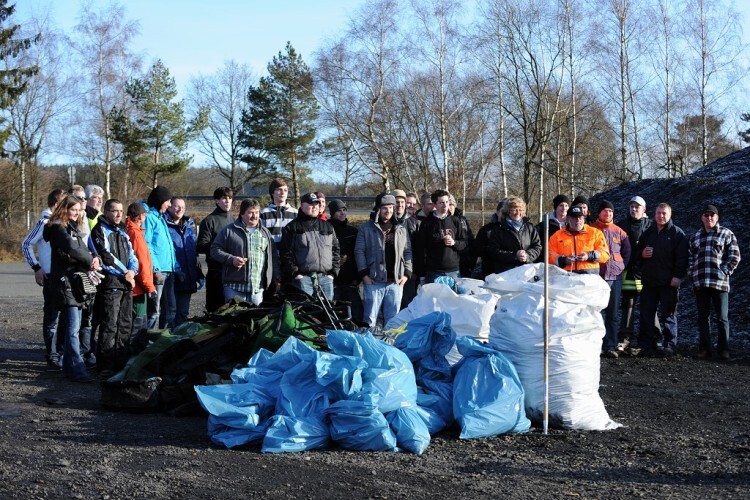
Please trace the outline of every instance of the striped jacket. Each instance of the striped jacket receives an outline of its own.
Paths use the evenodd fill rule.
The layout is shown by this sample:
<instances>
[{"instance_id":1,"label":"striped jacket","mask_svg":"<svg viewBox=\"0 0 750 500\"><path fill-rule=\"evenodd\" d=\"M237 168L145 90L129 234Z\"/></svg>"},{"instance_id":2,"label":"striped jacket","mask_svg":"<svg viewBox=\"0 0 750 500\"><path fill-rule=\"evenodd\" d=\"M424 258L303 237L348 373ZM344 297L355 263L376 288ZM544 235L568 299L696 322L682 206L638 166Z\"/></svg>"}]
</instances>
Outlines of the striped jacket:
<instances>
[{"instance_id":1,"label":"striped jacket","mask_svg":"<svg viewBox=\"0 0 750 500\"><path fill-rule=\"evenodd\" d=\"M43 269L45 274L50 274L51 258L51 251L49 243L43 239L43 230L53 211L49 208L45 208L42 213L40 218L32 229L23 241L21 246L23 255L28 264L36 272L39 268ZM36 247L36 251L38 256L38 260L34 253L33 247Z\"/></svg>"},{"instance_id":2,"label":"striped jacket","mask_svg":"<svg viewBox=\"0 0 750 500\"><path fill-rule=\"evenodd\" d=\"M692 235L689 241L689 259L688 274L694 289L703 288L710 288L725 292L730 290L729 278L736 268L741 259L740 252L737 240L732 231L717 224L709 233L703 228Z\"/></svg>"},{"instance_id":3,"label":"striped jacket","mask_svg":"<svg viewBox=\"0 0 750 500\"><path fill-rule=\"evenodd\" d=\"M280 243L283 229L287 224L297 217L297 209L290 206L279 207L272 203L260 211L260 217L262 225L270 231L274 244L277 245Z\"/></svg>"}]
</instances>

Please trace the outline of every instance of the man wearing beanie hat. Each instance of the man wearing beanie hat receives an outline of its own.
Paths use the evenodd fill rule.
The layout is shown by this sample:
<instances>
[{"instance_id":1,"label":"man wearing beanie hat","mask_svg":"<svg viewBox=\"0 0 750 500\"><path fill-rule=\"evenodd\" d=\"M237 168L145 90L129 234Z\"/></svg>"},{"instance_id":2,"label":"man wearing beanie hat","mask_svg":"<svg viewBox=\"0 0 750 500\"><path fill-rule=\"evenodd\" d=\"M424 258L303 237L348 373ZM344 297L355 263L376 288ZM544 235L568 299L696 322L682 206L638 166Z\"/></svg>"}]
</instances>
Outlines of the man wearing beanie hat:
<instances>
[{"instance_id":1,"label":"man wearing beanie hat","mask_svg":"<svg viewBox=\"0 0 750 500\"><path fill-rule=\"evenodd\" d=\"M157 186L150 193L145 204L141 203L146 209L146 218L143 225L144 237L151 254L156 294L154 298L149 297L147 305L148 312L147 329L162 328L166 325L166 315L162 313L162 296L165 282L169 274L174 271L175 259L175 252L164 215L171 202L171 193L165 186Z\"/></svg>"},{"instance_id":2,"label":"man wearing beanie hat","mask_svg":"<svg viewBox=\"0 0 750 500\"><path fill-rule=\"evenodd\" d=\"M334 280L339 271L340 261L339 243L331 222L318 219L320 203L315 192L303 195L297 217L284 227L279 248L282 280L293 285L309 295L313 295L318 289L330 300L334 299Z\"/></svg>"},{"instance_id":3,"label":"man wearing beanie hat","mask_svg":"<svg viewBox=\"0 0 750 500\"><path fill-rule=\"evenodd\" d=\"M559 194L554 197L552 203L553 211L549 213L549 223L547 239L564 226L565 224L567 212L571 205L570 199L565 194ZM545 235L545 222L543 220L536 225L536 230L543 242L544 241ZM544 262L544 252L541 252L536 262Z\"/></svg>"},{"instance_id":4,"label":"man wearing beanie hat","mask_svg":"<svg viewBox=\"0 0 750 500\"><path fill-rule=\"evenodd\" d=\"M333 226L337 238L339 242L340 254L340 270L334 281L334 299L350 302L352 319L362 322L363 312L362 300L359 293L359 285L360 279L358 274L354 252L358 229L349 223L347 217L347 206L341 199L334 199L328 205L330 216L329 221Z\"/></svg>"},{"instance_id":5,"label":"man wearing beanie hat","mask_svg":"<svg viewBox=\"0 0 750 500\"><path fill-rule=\"evenodd\" d=\"M702 228L691 236L689 243L690 254L688 271L696 298L699 332L699 347L698 358L703 359L712 357L712 347L710 327L710 312L714 309L718 326L717 349L720 359L730 360L728 306L729 278L736 268L741 258L737 239L731 230L718 224L719 220L718 209L713 205L707 205L703 208L701 216Z\"/></svg>"},{"instance_id":6,"label":"man wearing beanie hat","mask_svg":"<svg viewBox=\"0 0 750 500\"><path fill-rule=\"evenodd\" d=\"M355 254L357 269L364 285L364 320L372 327L376 326L378 316L382 307L384 325L399 312L404 285L411 274L412 266L411 244L407 230L394 216L396 198L392 195L384 195L376 202L378 213L374 220L367 221L360 227L355 246Z\"/></svg>"},{"instance_id":7,"label":"man wearing beanie hat","mask_svg":"<svg viewBox=\"0 0 750 500\"><path fill-rule=\"evenodd\" d=\"M599 274L600 263L606 263L609 259L609 251L603 233L599 230L585 223L584 210L579 206L575 206L568 211L565 227L557 231L549 240L549 249L548 262L571 272L582 274Z\"/></svg>"},{"instance_id":8,"label":"man wearing beanie hat","mask_svg":"<svg viewBox=\"0 0 750 500\"><path fill-rule=\"evenodd\" d=\"M603 233L609 249L610 259L605 263L600 263L599 275L606 281L610 288L610 294L608 306L602 312L605 325L605 335L602 346L602 352L605 357L618 358L618 346L620 323L619 314L622 283L622 274L630 259L631 249L629 240L626 232L614 224L614 206L609 200L603 200L598 206L598 220L592 225Z\"/></svg>"}]
</instances>

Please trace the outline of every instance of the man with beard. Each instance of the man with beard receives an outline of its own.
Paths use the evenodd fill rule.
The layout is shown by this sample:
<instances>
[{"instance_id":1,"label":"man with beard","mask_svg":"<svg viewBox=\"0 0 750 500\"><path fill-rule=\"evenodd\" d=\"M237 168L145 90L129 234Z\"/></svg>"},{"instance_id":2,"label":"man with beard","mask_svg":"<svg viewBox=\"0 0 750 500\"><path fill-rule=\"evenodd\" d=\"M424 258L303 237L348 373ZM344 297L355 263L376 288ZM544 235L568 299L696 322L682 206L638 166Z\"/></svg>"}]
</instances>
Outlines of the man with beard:
<instances>
[{"instance_id":1,"label":"man with beard","mask_svg":"<svg viewBox=\"0 0 750 500\"><path fill-rule=\"evenodd\" d=\"M291 284L309 295L313 295L318 288L329 300L333 300L333 281L339 271L340 263L339 243L331 223L318 218L320 206L316 193L307 193L301 197L301 205L296 218L283 227L279 251L280 255L282 280Z\"/></svg>"},{"instance_id":2,"label":"man with beard","mask_svg":"<svg viewBox=\"0 0 750 500\"><path fill-rule=\"evenodd\" d=\"M222 229L234 221L231 212L233 193L229 187L219 187L214 192L213 197L216 207L208 216L201 221L197 241L197 251L206 255L207 271L205 279L206 293L206 308L207 312L213 312L223 305L222 265L211 258L211 246L217 235Z\"/></svg>"}]
</instances>

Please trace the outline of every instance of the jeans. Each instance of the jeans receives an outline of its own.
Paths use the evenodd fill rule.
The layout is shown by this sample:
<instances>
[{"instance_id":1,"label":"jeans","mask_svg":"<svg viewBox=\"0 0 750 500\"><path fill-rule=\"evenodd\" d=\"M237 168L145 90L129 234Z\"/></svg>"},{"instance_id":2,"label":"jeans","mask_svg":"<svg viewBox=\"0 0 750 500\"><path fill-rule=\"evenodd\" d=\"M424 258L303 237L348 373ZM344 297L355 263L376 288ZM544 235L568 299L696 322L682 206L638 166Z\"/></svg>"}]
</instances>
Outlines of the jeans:
<instances>
[{"instance_id":1,"label":"jeans","mask_svg":"<svg viewBox=\"0 0 750 500\"><path fill-rule=\"evenodd\" d=\"M171 329L176 325L174 323L177 310L176 300L174 287L175 285L175 273L165 274L165 281L162 293L161 306L161 310L159 316L159 328L166 328Z\"/></svg>"},{"instance_id":2,"label":"jeans","mask_svg":"<svg viewBox=\"0 0 750 500\"><path fill-rule=\"evenodd\" d=\"M694 290L696 299L699 333L699 350L711 353L712 349L710 322L711 308L713 307L718 325L717 346L717 352L729 351L729 336L730 330L728 316L728 292L721 291L710 288L699 288Z\"/></svg>"},{"instance_id":3,"label":"jeans","mask_svg":"<svg viewBox=\"0 0 750 500\"><path fill-rule=\"evenodd\" d=\"M45 345L47 360L59 359L64 349L64 342L63 335L58 335L58 319L59 313L56 307L55 300L55 289L47 275L43 287L43 296L44 300L43 311L43 337Z\"/></svg>"},{"instance_id":4,"label":"jeans","mask_svg":"<svg viewBox=\"0 0 750 500\"><path fill-rule=\"evenodd\" d=\"M79 337L79 332L81 321L81 309L75 306L70 306L61 308L58 326L64 337L63 372L67 377L74 379L87 377L88 375L80 350Z\"/></svg>"},{"instance_id":5,"label":"jeans","mask_svg":"<svg viewBox=\"0 0 750 500\"><path fill-rule=\"evenodd\" d=\"M162 305L162 297L164 289L164 284L155 285L157 296L153 299L149 297L147 300L147 328L152 329L160 327L160 316ZM165 284L169 273L162 273L165 278Z\"/></svg>"},{"instance_id":6,"label":"jeans","mask_svg":"<svg viewBox=\"0 0 750 500\"><path fill-rule=\"evenodd\" d=\"M617 347L619 335L620 323L620 319L619 315L620 309L620 302L622 283L621 278L613 281L607 280L606 282L610 288L610 294L608 306L602 312L605 325L605 335L603 340L602 349L604 352L615 351Z\"/></svg>"},{"instance_id":7,"label":"jeans","mask_svg":"<svg viewBox=\"0 0 750 500\"><path fill-rule=\"evenodd\" d=\"M370 285L364 284L364 315L363 320L368 323L370 327L376 327L378 315L382 305L383 313L383 327L399 312L403 291L403 287L395 283L381 282L377 282Z\"/></svg>"},{"instance_id":8,"label":"jeans","mask_svg":"<svg viewBox=\"0 0 750 500\"><path fill-rule=\"evenodd\" d=\"M311 296L315 296L315 283L319 284L320 289L328 300L333 300L334 294L333 279L327 275L317 275L313 276L307 275L303 275L301 279L293 279L292 284L299 289Z\"/></svg>"},{"instance_id":9,"label":"jeans","mask_svg":"<svg viewBox=\"0 0 750 500\"><path fill-rule=\"evenodd\" d=\"M679 289L669 286L662 286L658 287L644 286L640 296L640 325L638 346L646 350L653 350L657 348L658 339L654 338L653 318L658 309L660 323L663 323L662 331L663 337L663 347L674 350L678 341L677 309L679 298Z\"/></svg>"},{"instance_id":10,"label":"jeans","mask_svg":"<svg viewBox=\"0 0 750 500\"><path fill-rule=\"evenodd\" d=\"M263 290L255 293L249 292L241 292L233 289L225 285L223 288L224 299L226 303L235 297L239 297L244 301L252 303L257 306L261 304L263 300Z\"/></svg>"},{"instance_id":11,"label":"jeans","mask_svg":"<svg viewBox=\"0 0 750 500\"><path fill-rule=\"evenodd\" d=\"M171 322L174 327L178 326L185 322L189 316L190 308L190 304L192 296L192 292L182 291L174 291L175 305L175 314Z\"/></svg>"},{"instance_id":12,"label":"jeans","mask_svg":"<svg viewBox=\"0 0 750 500\"><path fill-rule=\"evenodd\" d=\"M94 301L83 307L80 322L79 340L80 344L79 348L82 355L85 359L89 359L96 351L97 332L99 325L98 303L99 299L99 294L97 293Z\"/></svg>"}]
</instances>

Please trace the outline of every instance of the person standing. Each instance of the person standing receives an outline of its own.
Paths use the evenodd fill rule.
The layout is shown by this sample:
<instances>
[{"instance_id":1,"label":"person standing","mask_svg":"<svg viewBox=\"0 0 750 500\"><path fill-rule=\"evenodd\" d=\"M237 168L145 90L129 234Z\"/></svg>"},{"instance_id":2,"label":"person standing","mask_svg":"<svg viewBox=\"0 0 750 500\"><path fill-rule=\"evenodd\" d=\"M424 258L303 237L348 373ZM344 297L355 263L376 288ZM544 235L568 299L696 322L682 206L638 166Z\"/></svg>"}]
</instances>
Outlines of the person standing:
<instances>
[{"instance_id":1,"label":"person standing","mask_svg":"<svg viewBox=\"0 0 750 500\"><path fill-rule=\"evenodd\" d=\"M287 204L288 192L288 183L282 178L276 178L269 184L269 194L271 195L272 201L269 205L261 210L260 214L261 222L271 233L276 245L280 243L284 227L297 217L298 213L295 208ZM315 198L317 201L317 194Z\"/></svg>"},{"instance_id":2,"label":"person standing","mask_svg":"<svg viewBox=\"0 0 750 500\"><path fill-rule=\"evenodd\" d=\"M99 335L97 341L97 367L103 377L108 378L125 366L128 358L128 348L132 327L132 291L135 285L134 277L138 270L138 263L128 237L121 225L123 214L123 205L118 199L108 199L104 205L104 212L99 218L91 233L91 244L95 253L101 260L104 277L98 287L96 303L98 307L97 313L99 320Z\"/></svg>"},{"instance_id":3,"label":"person standing","mask_svg":"<svg viewBox=\"0 0 750 500\"><path fill-rule=\"evenodd\" d=\"M363 321L363 305L359 290L360 281L355 258L355 245L359 229L349 223L347 216L348 212L346 204L342 200L334 199L329 204L330 217L329 221L333 226L340 247L340 269L334 281L334 300L342 300L350 303L352 320Z\"/></svg>"},{"instance_id":4,"label":"person standing","mask_svg":"<svg viewBox=\"0 0 750 500\"><path fill-rule=\"evenodd\" d=\"M189 314L191 297L205 283L203 273L197 260L196 226L193 218L185 213L186 207L185 200L180 197L172 197L165 217L175 251L175 267L165 285L166 325L168 329L178 326L187 320Z\"/></svg>"},{"instance_id":5,"label":"person standing","mask_svg":"<svg viewBox=\"0 0 750 500\"><path fill-rule=\"evenodd\" d=\"M407 231L413 249L414 239L421 223L421 219L417 217L418 209L418 197L416 193L411 192L406 194L405 210L407 215L404 221L404 226ZM419 283L419 277L413 272L403 287L402 299L400 309L406 308L416 296Z\"/></svg>"},{"instance_id":6,"label":"person standing","mask_svg":"<svg viewBox=\"0 0 750 500\"><path fill-rule=\"evenodd\" d=\"M640 325L637 346L629 348L632 355L651 356L661 354L668 357L675 353L678 337L677 309L679 300L679 287L687 272L688 262L688 240L682 229L671 221L672 209L667 203L660 203L655 210L654 223L643 233L634 253L636 269L640 270L643 287L641 292L640 317ZM659 347L659 339L655 339L652 321L658 309L664 343Z\"/></svg>"},{"instance_id":7,"label":"person standing","mask_svg":"<svg viewBox=\"0 0 750 500\"><path fill-rule=\"evenodd\" d=\"M274 273L273 240L270 232L260 224L260 203L254 199L245 199L240 206L240 216L231 224L221 230L211 245L211 258L222 265L222 277L224 300L228 301L235 297L239 297L243 300L259 306L263 301L264 292L272 282Z\"/></svg>"},{"instance_id":8,"label":"person standing","mask_svg":"<svg viewBox=\"0 0 750 500\"><path fill-rule=\"evenodd\" d=\"M48 369L56 371L62 368L60 358L63 348L62 336L57 335L58 312L55 306L52 284L50 280L51 253L50 244L43 239L43 231L59 201L67 195L62 189L55 189L49 193L47 200L49 206L43 210L39 220L25 238L21 244L22 253L28 264L35 273L35 280L38 285L43 287L43 315L42 330L46 353L46 360ZM36 247L36 255L33 251Z\"/></svg>"},{"instance_id":9,"label":"person standing","mask_svg":"<svg viewBox=\"0 0 750 500\"><path fill-rule=\"evenodd\" d=\"M135 276L135 282L132 293L133 295L132 334L137 334L146 327L147 315L147 298L151 296L156 297L156 289L153 282L153 267L150 252L146 243L142 226L146 217L146 209L139 203L132 203L127 208L126 231L130 240L135 256L138 261L138 270Z\"/></svg>"},{"instance_id":10,"label":"person standing","mask_svg":"<svg viewBox=\"0 0 750 500\"><path fill-rule=\"evenodd\" d=\"M407 196L405 191L400 189L394 189L390 194L395 197L396 203L394 210L394 216L400 223L404 223L405 219L410 216L406 211L406 204Z\"/></svg>"},{"instance_id":11,"label":"person standing","mask_svg":"<svg viewBox=\"0 0 750 500\"><path fill-rule=\"evenodd\" d=\"M498 221L487 233L487 242L485 247L481 250L483 262L486 257L488 274L501 273L515 267L534 262L542 251L542 246L539 235L534 226L526 217L526 203L520 197L512 196L506 200L498 214Z\"/></svg>"},{"instance_id":12,"label":"person standing","mask_svg":"<svg viewBox=\"0 0 750 500\"><path fill-rule=\"evenodd\" d=\"M720 359L725 360L731 359L729 348L730 329L728 315L728 296L730 288L729 280L741 259L738 242L733 232L727 228L719 225L719 212L715 205L704 206L701 217L702 228L689 238L689 258L688 275L696 297L699 333L698 359L710 358L713 354L710 326L710 317L712 307L716 316L718 327L716 350Z\"/></svg>"},{"instance_id":13,"label":"person standing","mask_svg":"<svg viewBox=\"0 0 750 500\"><path fill-rule=\"evenodd\" d=\"M551 236L565 225L566 218L568 209L570 208L571 202L567 196L563 194L559 194L554 197L552 202L553 210L549 215L549 229L548 236ZM541 239L545 237L544 219L536 225L537 232ZM544 262L544 256L540 254L537 262Z\"/></svg>"},{"instance_id":14,"label":"person standing","mask_svg":"<svg viewBox=\"0 0 750 500\"><path fill-rule=\"evenodd\" d=\"M81 353L87 366L92 367L96 366L96 358L95 353L97 349L96 343L99 324L99 306L94 300L94 303L85 305L82 311L81 324L81 330L79 334L79 338L81 343ZM89 237L100 216L104 199L104 191L99 185L89 184L83 190L83 200L85 200L85 209L81 215L84 238L85 241L89 242ZM75 190L80 195L80 190Z\"/></svg>"},{"instance_id":15,"label":"person standing","mask_svg":"<svg viewBox=\"0 0 750 500\"><path fill-rule=\"evenodd\" d=\"M598 206L598 220L592 225L603 233L609 250L610 258L607 262L600 264L600 276L606 281L610 288L610 295L608 305L602 312L605 325L605 334L602 346L602 352L604 356L612 358L619 358L618 345L620 326L620 301L622 285L622 274L630 259L631 249L627 233L613 222L614 218L614 205L607 200L603 200Z\"/></svg>"},{"instance_id":16,"label":"person standing","mask_svg":"<svg viewBox=\"0 0 750 500\"><path fill-rule=\"evenodd\" d=\"M626 265L622 280L621 309L621 327L619 335L618 351L627 352L633 337L634 311L642 286L641 278L635 275L635 259L633 255ZM616 224L627 233L632 251L636 248L643 233L651 225L651 221L646 214L646 202L641 196L635 196L630 199L628 215ZM656 314L653 321L656 334L660 335L660 324Z\"/></svg>"},{"instance_id":17,"label":"person standing","mask_svg":"<svg viewBox=\"0 0 750 500\"><path fill-rule=\"evenodd\" d=\"M440 277L447 277L455 281L459 278L460 260L460 252L466 248L466 239L461 222L457 218L450 215L450 193L445 190L439 189L431 194L431 200L434 205L434 211L422 221L414 241L413 260L414 269L422 282L431 283Z\"/></svg>"},{"instance_id":18,"label":"person standing","mask_svg":"<svg viewBox=\"0 0 750 500\"><path fill-rule=\"evenodd\" d=\"M307 193L301 197L301 205L297 217L284 227L279 250L281 261L281 272L283 281L290 283L307 294L312 296L318 287L329 300L333 300L333 281L338 273L340 265L340 255L339 244L332 223L318 219L320 204L315 193Z\"/></svg>"},{"instance_id":19,"label":"person standing","mask_svg":"<svg viewBox=\"0 0 750 500\"><path fill-rule=\"evenodd\" d=\"M318 217L323 220L329 220L328 216L325 211L326 206L326 197L325 193L319 191L316 194L320 204L320 208Z\"/></svg>"},{"instance_id":20,"label":"person standing","mask_svg":"<svg viewBox=\"0 0 750 500\"><path fill-rule=\"evenodd\" d=\"M382 307L384 325L397 314L400 308L403 288L412 272L411 245L407 230L393 214L397 199L392 195L385 195L379 199L378 214L374 220L369 220L362 225L357 236L354 252L358 271L364 285L364 320L372 327L376 326L378 316Z\"/></svg>"},{"instance_id":21,"label":"person standing","mask_svg":"<svg viewBox=\"0 0 750 500\"><path fill-rule=\"evenodd\" d=\"M69 194L61 200L51 215L49 221L43 231L45 241L49 242L51 250L50 280L54 283L54 293L56 306L60 312L58 327L58 334L64 337L63 374L75 382L92 382L93 378L88 373L80 351L79 332L83 304L73 293L71 286L71 277L74 272L86 272L95 271L100 268L99 258L91 255L80 231L82 220L83 202L78 198Z\"/></svg>"},{"instance_id":22,"label":"person standing","mask_svg":"<svg viewBox=\"0 0 750 500\"><path fill-rule=\"evenodd\" d=\"M417 194L413 192L406 193L406 201L405 208L406 212L409 217L415 217L418 211L418 198Z\"/></svg>"},{"instance_id":23,"label":"person standing","mask_svg":"<svg viewBox=\"0 0 750 500\"><path fill-rule=\"evenodd\" d=\"M585 224L584 210L579 206L574 206L567 213L565 226L552 235L549 241L549 249L548 262L571 272L581 274L599 274L601 263L605 263L610 259L609 251L603 233L597 229Z\"/></svg>"},{"instance_id":24,"label":"person standing","mask_svg":"<svg viewBox=\"0 0 750 500\"><path fill-rule=\"evenodd\" d=\"M489 240L493 230L498 227L498 221L501 221L503 217L503 207L507 198L500 201L496 207L496 212L492 214L489 222L481 227L478 231L475 240L476 255L479 261L479 265L474 272L476 278L484 280L489 275L493 273L493 266L490 258L487 252Z\"/></svg>"},{"instance_id":25,"label":"person standing","mask_svg":"<svg viewBox=\"0 0 750 500\"><path fill-rule=\"evenodd\" d=\"M208 312L213 312L223 305L222 265L211 258L211 246L218 233L225 227L234 221L231 211L233 196L233 191L228 187L218 187L212 195L216 206L214 210L201 221L197 240L197 251L205 255L207 266L207 272L205 277L206 295L206 302L205 307Z\"/></svg>"},{"instance_id":26,"label":"person standing","mask_svg":"<svg viewBox=\"0 0 750 500\"><path fill-rule=\"evenodd\" d=\"M168 189L162 186L158 186L151 191L144 206L147 210L144 225L144 237L151 253L154 276L154 283L156 290L156 298L149 297L147 304L148 314L147 325L149 329L157 328L164 328L166 324L166 314L162 312L163 305L162 300L165 282L174 269L175 263L175 252L166 221L163 215L171 203L171 194Z\"/></svg>"},{"instance_id":27,"label":"person standing","mask_svg":"<svg viewBox=\"0 0 750 500\"><path fill-rule=\"evenodd\" d=\"M104 191L100 186L91 184L86 186L84 190L85 195L86 205L84 216L89 227L88 226L89 231L95 226L102 213L102 207L104 200Z\"/></svg>"}]
</instances>

